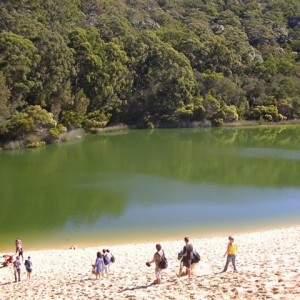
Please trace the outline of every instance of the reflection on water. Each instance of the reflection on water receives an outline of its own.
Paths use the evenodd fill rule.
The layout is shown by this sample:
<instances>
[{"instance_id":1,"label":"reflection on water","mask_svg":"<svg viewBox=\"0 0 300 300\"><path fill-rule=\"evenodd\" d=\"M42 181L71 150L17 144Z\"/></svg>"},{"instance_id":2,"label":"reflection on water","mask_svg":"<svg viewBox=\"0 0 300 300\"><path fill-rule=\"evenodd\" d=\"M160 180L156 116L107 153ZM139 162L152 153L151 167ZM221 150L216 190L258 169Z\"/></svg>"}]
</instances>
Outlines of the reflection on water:
<instances>
[{"instance_id":1,"label":"reflection on water","mask_svg":"<svg viewBox=\"0 0 300 300\"><path fill-rule=\"evenodd\" d=\"M242 151L241 154L242 155L250 157L271 157L280 159L295 160L300 160L300 151L292 150L272 149L252 148L253 149L249 148Z\"/></svg>"},{"instance_id":2,"label":"reflection on water","mask_svg":"<svg viewBox=\"0 0 300 300\"><path fill-rule=\"evenodd\" d=\"M122 239L126 236L131 241L142 234L145 239L160 235L175 235L181 229L199 228L203 234L228 228L234 224L249 229L259 225L292 222L300 216L300 205L298 200L300 195L300 127L264 127L266 128L188 129L160 130L149 131L145 130L127 132L122 134L87 136L84 141L68 144L54 145L41 149L5 152L0 154L0 195L3 207L0 211L0 250L10 245L17 236L22 236L41 247L49 244L50 238L62 244L67 241L75 243L79 239L94 240L96 235L99 240Z\"/></svg>"}]
</instances>

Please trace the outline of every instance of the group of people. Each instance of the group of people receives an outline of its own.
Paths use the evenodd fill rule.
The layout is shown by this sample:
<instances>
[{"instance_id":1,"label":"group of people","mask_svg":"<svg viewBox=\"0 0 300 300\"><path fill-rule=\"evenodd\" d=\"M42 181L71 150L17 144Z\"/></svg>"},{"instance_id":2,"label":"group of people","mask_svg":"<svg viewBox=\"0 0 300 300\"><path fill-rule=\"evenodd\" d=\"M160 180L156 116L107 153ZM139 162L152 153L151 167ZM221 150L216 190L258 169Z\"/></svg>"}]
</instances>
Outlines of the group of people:
<instances>
[{"instance_id":1,"label":"group of people","mask_svg":"<svg viewBox=\"0 0 300 300\"><path fill-rule=\"evenodd\" d=\"M197 256L198 254L191 243L189 237L185 237L184 240L185 244L182 250L178 254L178 258L180 262L179 272L177 276L180 277L185 274L190 277L194 274L196 266L201 258ZM226 252L224 253L224 257L227 256L226 263L222 272L226 272L231 261L233 266L234 272L237 272L236 263L237 244L234 242L234 238L231 236L228 237L229 243L228 241ZM146 265L149 266L153 263L155 263L155 274L156 278L154 282L156 285L161 283L162 270L163 270L160 266L160 261L165 255L160 244L156 244L156 251L153 257L153 259L146 262ZM185 273L183 273L183 268L187 269Z\"/></svg>"},{"instance_id":2,"label":"group of people","mask_svg":"<svg viewBox=\"0 0 300 300\"><path fill-rule=\"evenodd\" d=\"M104 277L104 273L106 273L107 278L108 276L108 275L111 271L111 263L113 263L115 259L109 249L103 249L101 253L101 251L97 252L97 256L96 259L95 264L92 265L92 273L95 274L96 278L96 279L100 279L100 276Z\"/></svg>"},{"instance_id":3,"label":"group of people","mask_svg":"<svg viewBox=\"0 0 300 300\"><path fill-rule=\"evenodd\" d=\"M185 237L184 240L185 244L182 250L178 254L178 258L180 261L180 265L178 275L180 277L185 274L191 277L194 273L194 271L200 259L198 255L190 241L189 237ZM107 277L111 271L111 264L115 262L115 259L109 249L104 249L101 251L97 252L96 262L92 266L92 273L96 275L96 279L100 279L101 275L103 278L105 273ZM16 247L15 255L3 254L4 261L1 267L6 267L13 263L15 282L21 281L21 269L22 263L20 259L22 257L23 262L23 247L22 242L18 237L15 242ZM146 262L146 265L149 266L153 263L155 263L155 274L156 278L154 283L159 284L161 283L162 275L162 271L166 266L162 267L161 261L166 260L164 252L160 244L156 244L156 251L152 259ZM238 247L232 236L229 236L226 252L224 253L224 257L227 256L226 262L222 272L226 272L230 263L232 263L234 271L237 272L236 263L236 255ZM27 279L30 280L32 271L32 262L29 255L24 264L27 274ZM187 269L183 274L183 268ZM14 255L16 256L14 261Z\"/></svg>"},{"instance_id":4,"label":"group of people","mask_svg":"<svg viewBox=\"0 0 300 300\"><path fill-rule=\"evenodd\" d=\"M24 259L23 254L23 247L22 242L20 238L17 238L15 242L16 250L15 249L15 254L7 254L3 255L4 261L1 267L7 267L12 264L13 264L13 268L14 272L15 282L20 281L21 281L22 270L22 266L21 257L23 262ZM29 255L24 264L27 274L27 279L29 280L31 279L32 267L32 262L30 257ZM15 258L14 260L14 256L16 256Z\"/></svg>"}]
</instances>

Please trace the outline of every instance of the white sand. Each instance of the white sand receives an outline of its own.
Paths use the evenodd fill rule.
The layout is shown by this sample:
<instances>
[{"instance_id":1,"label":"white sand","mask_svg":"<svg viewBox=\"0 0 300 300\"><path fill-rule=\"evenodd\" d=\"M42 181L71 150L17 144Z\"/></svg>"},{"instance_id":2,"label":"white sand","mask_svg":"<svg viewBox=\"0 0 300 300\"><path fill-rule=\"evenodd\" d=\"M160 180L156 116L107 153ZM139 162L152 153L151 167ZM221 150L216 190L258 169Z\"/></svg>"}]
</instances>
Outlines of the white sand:
<instances>
[{"instance_id":1,"label":"white sand","mask_svg":"<svg viewBox=\"0 0 300 300\"><path fill-rule=\"evenodd\" d=\"M283 300L300 299L300 226L283 229L261 232L239 234L235 236L235 240L239 247L237 262L238 273L233 273L231 264L227 273L220 274L225 262L223 255L226 249L227 241L227 236L211 238L195 239L191 241L195 248L201 255L201 261L197 269L197 274L190 279L186 276L177 279L179 263L177 259L177 252L184 246L183 237L176 241L166 243L159 241L162 245L169 262L169 266L163 273L162 285L151 285L155 278L154 271L154 265L148 268L144 263L153 257L156 245L151 243L114 246L111 250L116 259L109 277L98 280L91 273L91 266L95 259L97 251L110 246L101 244L96 248L90 248L70 250L49 250L25 252L24 260L30 254L34 269L31 281L27 281L25 269L23 264L22 282L14 283L13 267L0 268L0 299L166 299L278 299Z\"/></svg>"}]
</instances>

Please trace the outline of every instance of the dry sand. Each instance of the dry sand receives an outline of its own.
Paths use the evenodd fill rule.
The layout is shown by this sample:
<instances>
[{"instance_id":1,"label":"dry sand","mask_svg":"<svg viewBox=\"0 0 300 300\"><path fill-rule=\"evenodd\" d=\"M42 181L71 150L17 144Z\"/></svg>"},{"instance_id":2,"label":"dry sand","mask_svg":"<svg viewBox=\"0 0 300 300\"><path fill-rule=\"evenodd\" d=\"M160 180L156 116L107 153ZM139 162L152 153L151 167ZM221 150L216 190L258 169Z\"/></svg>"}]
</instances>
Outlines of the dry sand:
<instances>
[{"instance_id":1,"label":"dry sand","mask_svg":"<svg viewBox=\"0 0 300 300\"><path fill-rule=\"evenodd\" d=\"M96 248L80 248L64 250L49 250L25 252L24 260L30 254L34 268L31 281L26 280L26 274L23 263L23 273L21 282L14 283L13 267L0 268L0 299L166 299L278 299L283 300L300 299L300 226L277 230L240 234L234 236L239 248L237 259L238 274L233 272L231 264L227 273L220 273L225 263L223 256L228 241L226 236L210 238L195 239L191 241L195 248L201 255L201 260L194 276L189 279L186 275L178 279L177 275L179 264L176 253L184 246L183 237L176 241L166 242L159 241L162 245L169 262L169 266L163 273L162 285L153 285L154 275L154 265L148 268L144 263L153 257L155 250L155 244L151 243L122 245L110 248L117 261L112 266L112 271L108 278L97 280L91 273L91 266L95 259L96 252L109 245L100 245Z\"/></svg>"}]
</instances>

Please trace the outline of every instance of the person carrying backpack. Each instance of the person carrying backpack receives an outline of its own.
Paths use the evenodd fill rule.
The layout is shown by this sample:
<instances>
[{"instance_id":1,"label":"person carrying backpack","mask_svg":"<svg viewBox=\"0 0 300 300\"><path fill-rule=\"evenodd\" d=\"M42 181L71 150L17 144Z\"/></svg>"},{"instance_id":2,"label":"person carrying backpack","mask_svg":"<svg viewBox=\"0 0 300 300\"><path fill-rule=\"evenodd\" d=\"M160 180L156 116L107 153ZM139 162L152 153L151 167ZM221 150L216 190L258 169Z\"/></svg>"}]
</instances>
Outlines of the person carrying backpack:
<instances>
[{"instance_id":1,"label":"person carrying backpack","mask_svg":"<svg viewBox=\"0 0 300 300\"><path fill-rule=\"evenodd\" d=\"M191 269L191 275L195 275L196 272L195 271L197 267L198 266L201 259L201 258L198 252L194 249L192 254Z\"/></svg>"},{"instance_id":2,"label":"person carrying backpack","mask_svg":"<svg viewBox=\"0 0 300 300\"><path fill-rule=\"evenodd\" d=\"M156 244L156 248L157 252L155 253L153 258L152 260L147 262L146 264L149 268L152 263L155 263L155 272L156 280L153 282L156 284L160 284L161 282L161 271L167 267L167 260L166 260L164 252L160 244Z\"/></svg>"},{"instance_id":3,"label":"person carrying backpack","mask_svg":"<svg viewBox=\"0 0 300 300\"><path fill-rule=\"evenodd\" d=\"M191 243L189 243L189 237L185 237L184 239L185 245L182 252L177 255L180 257L182 257L178 277L181 277L182 275L182 270L184 266L186 269L186 273L190 278L191 274L191 268L193 253L193 247Z\"/></svg>"}]
</instances>

